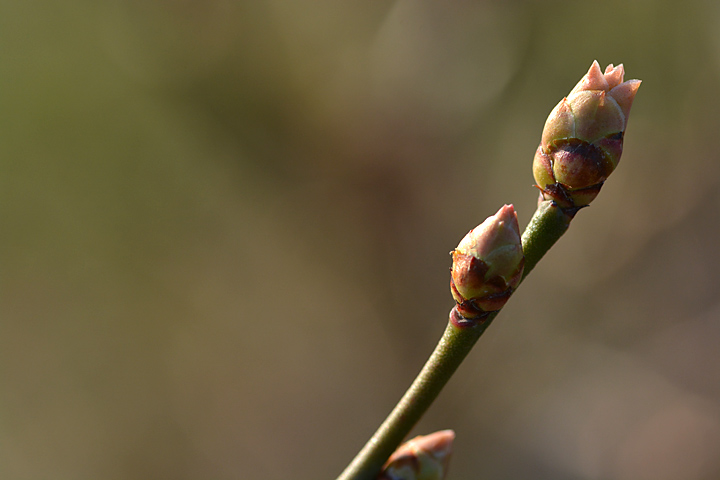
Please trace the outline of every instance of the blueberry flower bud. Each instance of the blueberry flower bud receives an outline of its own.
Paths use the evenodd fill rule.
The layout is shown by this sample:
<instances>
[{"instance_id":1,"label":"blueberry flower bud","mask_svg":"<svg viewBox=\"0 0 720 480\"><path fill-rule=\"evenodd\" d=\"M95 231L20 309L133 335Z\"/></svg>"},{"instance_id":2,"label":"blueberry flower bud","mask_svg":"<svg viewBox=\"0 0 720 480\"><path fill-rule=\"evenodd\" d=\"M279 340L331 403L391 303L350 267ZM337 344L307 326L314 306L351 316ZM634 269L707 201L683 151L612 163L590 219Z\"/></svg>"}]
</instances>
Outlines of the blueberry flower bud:
<instances>
[{"instance_id":1,"label":"blueberry flower bud","mask_svg":"<svg viewBox=\"0 0 720 480\"><path fill-rule=\"evenodd\" d=\"M533 164L533 173L538 186L542 190L544 199L555 201L560 207L568 209L586 207L597 195L606 179L618 165L622 151L624 134L631 106L641 82L637 80L623 81L624 73L623 64L615 67L611 64L602 72L598 63L594 61L588 72L565 98L552 111L545 124L540 145L536 152Z\"/></svg>"},{"instance_id":2,"label":"blueberry flower bud","mask_svg":"<svg viewBox=\"0 0 720 480\"><path fill-rule=\"evenodd\" d=\"M447 472L453 440L456 434L451 430L445 430L424 436L418 436L401 445L389 458L377 480L443 480Z\"/></svg>"},{"instance_id":3,"label":"blueberry flower bud","mask_svg":"<svg viewBox=\"0 0 720 480\"><path fill-rule=\"evenodd\" d=\"M456 250L452 252L453 264L451 271L451 292L457 304L456 309L465 319L474 319L500 309L506 302L522 278L524 258L516 213L512 205L505 205L495 215L488 218L480 225L468 233L461 241Z\"/></svg>"}]
</instances>

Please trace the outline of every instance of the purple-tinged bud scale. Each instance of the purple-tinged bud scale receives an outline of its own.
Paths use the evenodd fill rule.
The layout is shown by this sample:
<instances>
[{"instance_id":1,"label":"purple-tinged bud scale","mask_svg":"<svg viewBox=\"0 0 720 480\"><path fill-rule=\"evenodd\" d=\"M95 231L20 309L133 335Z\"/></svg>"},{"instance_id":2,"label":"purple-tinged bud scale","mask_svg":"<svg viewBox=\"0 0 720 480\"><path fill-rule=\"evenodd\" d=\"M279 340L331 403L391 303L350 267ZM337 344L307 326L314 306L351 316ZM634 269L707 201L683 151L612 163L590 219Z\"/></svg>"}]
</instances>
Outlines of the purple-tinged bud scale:
<instances>
[{"instance_id":1,"label":"purple-tinged bud scale","mask_svg":"<svg viewBox=\"0 0 720 480\"><path fill-rule=\"evenodd\" d=\"M459 314L466 319L480 319L489 313L501 309L521 280L524 266L524 258L516 213L512 205L505 205L495 215L488 218L480 225L468 233L461 241L456 250L452 252L453 264L451 271L451 292L457 304L456 308Z\"/></svg>"},{"instance_id":2,"label":"purple-tinged bud scale","mask_svg":"<svg viewBox=\"0 0 720 480\"><path fill-rule=\"evenodd\" d=\"M401 445L389 458L377 480L443 480L447 472L455 433L451 430L443 430L424 436L418 436Z\"/></svg>"},{"instance_id":3,"label":"purple-tinged bud scale","mask_svg":"<svg viewBox=\"0 0 720 480\"><path fill-rule=\"evenodd\" d=\"M540 145L537 149L533 164L533 174L544 199L554 201L563 209L577 209L588 205L598 194L604 182L618 165L622 151L624 134L631 106L641 82L637 80L624 81L624 65L614 66L610 63L603 74L598 63L594 61L588 72L565 98L552 111L545 124Z\"/></svg>"}]
</instances>

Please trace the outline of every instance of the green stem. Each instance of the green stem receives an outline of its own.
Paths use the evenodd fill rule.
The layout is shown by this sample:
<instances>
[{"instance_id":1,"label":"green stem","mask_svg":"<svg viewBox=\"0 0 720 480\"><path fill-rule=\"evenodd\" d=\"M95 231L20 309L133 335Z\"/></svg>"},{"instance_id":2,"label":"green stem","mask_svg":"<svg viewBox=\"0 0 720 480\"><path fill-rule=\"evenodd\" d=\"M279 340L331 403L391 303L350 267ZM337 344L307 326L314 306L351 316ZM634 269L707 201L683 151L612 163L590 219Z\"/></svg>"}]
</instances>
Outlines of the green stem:
<instances>
[{"instance_id":1,"label":"green stem","mask_svg":"<svg viewBox=\"0 0 720 480\"><path fill-rule=\"evenodd\" d=\"M544 255L557 241L567 230L575 213L570 214L550 201L541 202L536 211L522 235L522 243L525 260L523 275L523 281Z\"/></svg>"},{"instance_id":2,"label":"green stem","mask_svg":"<svg viewBox=\"0 0 720 480\"><path fill-rule=\"evenodd\" d=\"M372 480L376 478L386 460L395 450L432 403L460 364L495 316L494 313L483 322L472 327L459 327L450 322L436 348L415 380L397 405L379 428L337 480Z\"/></svg>"},{"instance_id":3,"label":"green stem","mask_svg":"<svg viewBox=\"0 0 720 480\"><path fill-rule=\"evenodd\" d=\"M416 379L390 414L337 480L375 480L386 460L396 449L429 407L477 341L499 312L494 312L481 322L472 326L459 327L450 321L438 344ZM531 271L546 252L566 231L572 217L549 201L540 204L522 236L522 241L525 258L523 278Z\"/></svg>"}]
</instances>

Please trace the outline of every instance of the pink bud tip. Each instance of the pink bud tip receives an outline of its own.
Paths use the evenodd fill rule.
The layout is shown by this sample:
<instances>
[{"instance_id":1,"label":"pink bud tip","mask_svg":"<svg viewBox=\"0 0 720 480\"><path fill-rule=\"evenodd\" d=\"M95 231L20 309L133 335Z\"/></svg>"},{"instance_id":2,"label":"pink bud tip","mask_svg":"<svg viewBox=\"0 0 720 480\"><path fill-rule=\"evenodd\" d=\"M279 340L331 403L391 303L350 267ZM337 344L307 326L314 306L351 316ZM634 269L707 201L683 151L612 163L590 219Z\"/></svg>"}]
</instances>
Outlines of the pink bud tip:
<instances>
[{"instance_id":1,"label":"pink bud tip","mask_svg":"<svg viewBox=\"0 0 720 480\"><path fill-rule=\"evenodd\" d=\"M447 472L451 454L452 446L455 436L454 430L443 430L424 436L418 436L404 443L390 456L377 480L443 480Z\"/></svg>"},{"instance_id":2,"label":"pink bud tip","mask_svg":"<svg viewBox=\"0 0 720 480\"><path fill-rule=\"evenodd\" d=\"M451 454L452 445L455 438L455 432L449 429L432 433L428 435L415 437L415 438L409 442L413 442L416 448L425 451L438 460L443 460Z\"/></svg>"}]
</instances>

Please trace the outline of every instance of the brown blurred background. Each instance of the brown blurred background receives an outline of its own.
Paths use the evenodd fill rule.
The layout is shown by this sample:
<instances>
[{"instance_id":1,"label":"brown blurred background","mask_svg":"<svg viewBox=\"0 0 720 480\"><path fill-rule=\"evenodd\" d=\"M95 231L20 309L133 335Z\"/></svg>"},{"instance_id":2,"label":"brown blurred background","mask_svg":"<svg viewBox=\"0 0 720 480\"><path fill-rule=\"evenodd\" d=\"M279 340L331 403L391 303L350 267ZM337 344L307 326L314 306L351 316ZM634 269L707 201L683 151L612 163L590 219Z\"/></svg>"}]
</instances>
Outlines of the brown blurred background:
<instances>
[{"instance_id":1,"label":"brown blurred background","mask_svg":"<svg viewBox=\"0 0 720 480\"><path fill-rule=\"evenodd\" d=\"M720 5L709 1L521 1L391 2L167 0L82 1L10 0L0 4L1 281L0 324L0 477L4 479L333 479L369 437L414 377L442 332L450 307L448 254L467 231L506 203L514 203L525 226L537 200L530 165L546 116L596 59L603 65L624 62L628 77L643 80L629 123L622 163L592 206L579 214L569 232L538 266L481 341L414 433L453 428L458 432L450 479L567 479L700 480L720 478L720 258L718 254L720 191Z\"/></svg>"}]
</instances>

